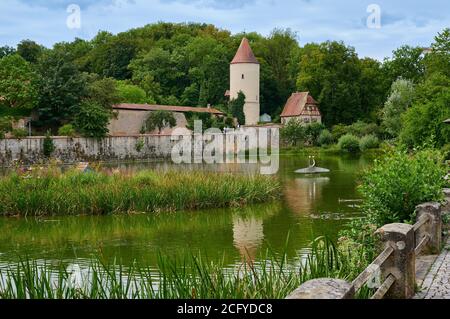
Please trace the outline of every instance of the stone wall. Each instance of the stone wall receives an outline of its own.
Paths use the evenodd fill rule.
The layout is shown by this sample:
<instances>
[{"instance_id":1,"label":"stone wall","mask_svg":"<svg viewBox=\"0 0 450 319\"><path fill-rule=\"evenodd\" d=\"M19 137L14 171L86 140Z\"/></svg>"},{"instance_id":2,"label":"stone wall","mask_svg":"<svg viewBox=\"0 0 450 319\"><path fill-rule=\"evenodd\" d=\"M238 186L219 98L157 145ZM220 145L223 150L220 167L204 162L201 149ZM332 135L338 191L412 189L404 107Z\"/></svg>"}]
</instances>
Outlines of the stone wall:
<instances>
[{"instance_id":1,"label":"stone wall","mask_svg":"<svg viewBox=\"0 0 450 319\"><path fill-rule=\"evenodd\" d=\"M151 113L151 111L133 110L117 110L117 118L112 119L108 127L110 133L117 136L138 135L140 134L146 120ZM173 112L174 118L176 119L177 125L175 128L167 128L162 131L162 134L169 135L171 134L173 130L177 128L186 128L188 123L184 114L183 113ZM157 134L158 132L157 130L154 132L149 132ZM187 128L185 132L188 132Z\"/></svg>"},{"instance_id":2,"label":"stone wall","mask_svg":"<svg viewBox=\"0 0 450 319\"><path fill-rule=\"evenodd\" d=\"M176 141L171 141L171 135L160 135L162 136L148 135L140 136L118 136L101 139L55 137L53 139L56 150L51 156L66 163L70 163L82 161L132 160L167 158L171 155L172 148ZM0 166L8 166L14 163L14 161L21 161L27 164L37 163L45 160L43 149L44 137L33 137L20 140L16 139L8 139L0 140ZM140 140L144 140L144 145L141 151L138 151L136 146Z\"/></svg>"},{"instance_id":3,"label":"stone wall","mask_svg":"<svg viewBox=\"0 0 450 319\"><path fill-rule=\"evenodd\" d=\"M102 139L86 138L52 137L56 149L51 157L66 163L74 163L82 161L115 161L160 159L171 158L174 146L184 145L182 153L190 149L191 156L195 157L202 156L203 149L207 153L207 146L213 141L219 141L224 149L223 154L233 153L237 154L245 151L258 149L259 139L248 139L254 134L267 134L267 139L261 141L264 149L268 148L267 141L270 145L272 140L270 131L261 131L257 128L243 128L238 132L226 134L221 133L207 134L198 140L197 137L190 142L191 135L186 134L183 129L174 136L166 134L154 135L111 136ZM9 166L20 160L24 164L40 163L46 160L43 151L45 137L32 137L19 140L10 138L0 140L0 166ZM185 142L180 143L181 139Z\"/></svg>"}]
</instances>

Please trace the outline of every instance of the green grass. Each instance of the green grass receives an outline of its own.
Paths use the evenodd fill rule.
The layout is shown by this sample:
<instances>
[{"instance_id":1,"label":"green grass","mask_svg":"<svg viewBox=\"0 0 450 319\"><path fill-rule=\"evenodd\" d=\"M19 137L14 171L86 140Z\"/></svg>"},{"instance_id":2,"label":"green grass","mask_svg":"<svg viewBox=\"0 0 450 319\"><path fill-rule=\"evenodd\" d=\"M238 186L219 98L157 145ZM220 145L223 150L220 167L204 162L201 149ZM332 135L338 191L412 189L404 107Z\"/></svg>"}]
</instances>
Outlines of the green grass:
<instances>
[{"instance_id":1,"label":"green grass","mask_svg":"<svg viewBox=\"0 0 450 319\"><path fill-rule=\"evenodd\" d=\"M157 269L135 266L127 269L117 264L105 264L99 258L81 272L80 280L74 280L72 273L63 263L42 265L28 259L0 270L0 299L7 299L284 299L304 282L317 278L340 278L350 280L347 275L349 265L348 258L343 254L328 240L322 238L315 241L312 246L312 252L299 263L288 262L286 254L277 254L268 249L261 257L262 263L255 264L243 262L241 268L228 270L223 261L211 262L204 258L187 253L175 258L159 255Z\"/></svg>"},{"instance_id":2,"label":"green grass","mask_svg":"<svg viewBox=\"0 0 450 319\"><path fill-rule=\"evenodd\" d=\"M278 198L281 193L281 186L276 178L256 175L254 176L199 172L178 172L172 171L166 172L144 171L134 175L118 174L109 175L101 172L80 173L75 171L70 171L62 174L56 168L38 169L29 174L12 173L0 179L0 215L11 216L103 215L125 213L153 213L228 207L241 207L248 204L267 202Z\"/></svg>"}]
</instances>

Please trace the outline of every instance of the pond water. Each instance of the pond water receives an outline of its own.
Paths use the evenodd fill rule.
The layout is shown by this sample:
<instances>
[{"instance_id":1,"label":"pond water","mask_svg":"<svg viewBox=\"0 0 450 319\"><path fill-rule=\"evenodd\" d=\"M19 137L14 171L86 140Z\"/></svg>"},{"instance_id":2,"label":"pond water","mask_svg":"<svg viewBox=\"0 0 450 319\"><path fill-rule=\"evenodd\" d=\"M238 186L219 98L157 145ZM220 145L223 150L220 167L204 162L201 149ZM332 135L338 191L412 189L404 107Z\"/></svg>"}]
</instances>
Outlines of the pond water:
<instances>
[{"instance_id":1,"label":"pond water","mask_svg":"<svg viewBox=\"0 0 450 319\"><path fill-rule=\"evenodd\" d=\"M205 256L210 260L224 259L227 266L232 267L249 258L257 262L259 255L269 247L278 254L286 250L289 257L294 258L308 252L312 240L320 236L327 236L333 239L349 220L359 215L356 187L358 175L373 161L368 157L349 157L322 155L316 157L319 166L329 168L332 172L319 176L304 176L293 173L298 169L308 166L308 156L281 156L279 176L283 185L282 199L278 202L237 209L220 209L197 212L163 213L155 215L49 218L45 219L23 218L0 218L0 264L4 267L26 257L45 262L62 261L84 265L99 254L111 262L115 260L125 266L131 265L134 261L147 266L156 266L158 253L169 255L191 252ZM144 169L166 169L230 171L241 174L259 171L256 165L175 166L165 163L142 163L138 164L109 164L109 168L133 171Z\"/></svg>"}]
</instances>

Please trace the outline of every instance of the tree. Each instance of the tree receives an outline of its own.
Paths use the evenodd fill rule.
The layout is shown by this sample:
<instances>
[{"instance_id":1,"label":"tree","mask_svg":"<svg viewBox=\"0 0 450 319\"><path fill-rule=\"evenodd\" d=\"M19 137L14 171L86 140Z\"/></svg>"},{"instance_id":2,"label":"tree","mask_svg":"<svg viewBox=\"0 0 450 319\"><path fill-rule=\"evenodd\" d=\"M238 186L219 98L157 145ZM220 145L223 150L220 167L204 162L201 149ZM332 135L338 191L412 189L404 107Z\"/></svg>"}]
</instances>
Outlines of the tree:
<instances>
[{"instance_id":1,"label":"tree","mask_svg":"<svg viewBox=\"0 0 450 319\"><path fill-rule=\"evenodd\" d=\"M291 146L296 146L301 143L305 143L306 135L305 128L299 120L295 119L293 119L288 122L280 131L280 133L282 140L286 143Z\"/></svg>"},{"instance_id":2,"label":"tree","mask_svg":"<svg viewBox=\"0 0 450 319\"><path fill-rule=\"evenodd\" d=\"M87 94L90 100L95 101L107 110L112 110L113 106L121 102L122 99L117 87L117 83L114 79L108 78L99 79L99 76L93 76L89 81L87 89Z\"/></svg>"},{"instance_id":3,"label":"tree","mask_svg":"<svg viewBox=\"0 0 450 319\"><path fill-rule=\"evenodd\" d=\"M244 93L241 91L238 92L238 96L237 98L230 101L230 109L233 116L237 119L239 124L241 125L245 125L245 118L244 107L246 98Z\"/></svg>"},{"instance_id":4,"label":"tree","mask_svg":"<svg viewBox=\"0 0 450 319\"><path fill-rule=\"evenodd\" d=\"M300 56L299 71L297 82L297 89L301 91L308 91L318 100L323 116L324 123L330 127L336 124L350 124L364 116L361 101L361 87L360 83L361 73L360 62L354 48L345 46L342 42L327 42L320 44L308 44L303 48Z\"/></svg>"},{"instance_id":5,"label":"tree","mask_svg":"<svg viewBox=\"0 0 450 319\"><path fill-rule=\"evenodd\" d=\"M264 38L260 40L261 43L255 45L255 53L264 60L264 65L262 66L261 83L263 90L261 91L263 96L261 103L262 112L275 115L276 111L280 108L295 89L296 75L289 71L293 60L293 54L299 47L297 40L297 34L288 29L274 29L271 33L268 38Z\"/></svg>"},{"instance_id":6,"label":"tree","mask_svg":"<svg viewBox=\"0 0 450 319\"><path fill-rule=\"evenodd\" d=\"M424 58L423 53L423 48L419 47L413 47L405 45L392 52L394 56L390 59L385 59L383 67L384 71L388 74L391 82L394 82L397 78L401 77L405 79L413 81L414 83L418 83L423 77L425 72Z\"/></svg>"},{"instance_id":7,"label":"tree","mask_svg":"<svg viewBox=\"0 0 450 319\"><path fill-rule=\"evenodd\" d=\"M0 59L6 56L11 55L16 53L16 50L14 48L7 46L3 46L1 47L0 48Z\"/></svg>"},{"instance_id":8,"label":"tree","mask_svg":"<svg viewBox=\"0 0 450 319\"><path fill-rule=\"evenodd\" d=\"M450 79L438 74L419 86L418 91L418 96L414 102L412 107L408 109L402 117L403 125L400 135L400 141L409 148L418 147L425 145L435 147L441 147L446 144L450 144L450 126L443 123L446 119L450 118Z\"/></svg>"},{"instance_id":9,"label":"tree","mask_svg":"<svg viewBox=\"0 0 450 319\"><path fill-rule=\"evenodd\" d=\"M68 60L66 55L58 52L50 52L41 58L38 65L39 77L39 103L38 107L39 117L39 125L57 128L73 119L77 112L82 99L86 97L88 93L86 76L83 76L74 64Z\"/></svg>"},{"instance_id":10,"label":"tree","mask_svg":"<svg viewBox=\"0 0 450 319\"><path fill-rule=\"evenodd\" d=\"M120 102L126 103L130 103L143 104L147 103L147 99L146 92L142 89L139 87L131 84L127 84L126 82L121 81L116 84L118 85L117 86L118 94L120 98Z\"/></svg>"},{"instance_id":11,"label":"tree","mask_svg":"<svg viewBox=\"0 0 450 319\"><path fill-rule=\"evenodd\" d=\"M167 127L174 128L177 124L177 122L172 112L166 111L156 111L151 113L146 121L146 126L145 130L146 132L150 132L155 130L158 129L158 133L161 134L162 130Z\"/></svg>"},{"instance_id":12,"label":"tree","mask_svg":"<svg viewBox=\"0 0 450 319\"><path fill-rule=\"evenodd\" d=\"M111 77L120 80L130 79L132 74L128 67L133 58L135 57L137 52L135 42L130 38L125 35L121 34L114 36L112 34L105 32L100 32L93 41L93 48L90 53L89 62L92 71L100 75L107 77Z\"/></svg>"},{"instance_id":13,"label":"tree","mask_svg":"<svg viewBox=\"0 0 450 319\"><path fill-rule=\"evenodd\" d=\"M9 55L1 59L0 60L0 95L3 99L0 102L8 107L26 109L31 110L37 105L37 77L30 64L17 54L14 55Z\"/></svg>"},{"instance_id":14,"label":"tree","mask_svg":"<svg viewBox=\"0 0 450 319\"><path fill-rule=\"evenodd\" d=\"M90 100L85 100L80 104L79 109L73 121L73 124L77 131L85 137L102 138L106 136L109 132L108 127L109 121L110 123L111 113L102 106L98 102Z\"/></svg>"},{"instance_id":15,"label":"tree","mask_svg":"<svg viewBox=\"0 0 450 319\"><path fill-rule=\"evenodd\" d=\"M431 53L427 54L424 60L426 67L426 71L427 77L435 73L441 73L450 78L450 28L446 28L440 33L435 37L435 41L432 45L431 49Z\"/></svg>"},{"instance_id":16,"label":"tree","mask_svg":"<svg viewBox=\"0 0 450 319\"><path fill-rule=\"evenodd\" d=\"M382 111L382 124L388 134L392 137L398 137L402 127L401 116L411 105L414 97L415 90L414 85L411 81L402 79L400 78L392 84L391 93Z\"/></svg>"},{"instance_id":17,"label":"tree","mask_svg":"<svg viewBox=\"0 0 450 319\"><path fill-rule=\"evenodd\" d=\"M27 61L33 64L37 63L39 58L42 54L44 50L42 46L31 40L23 40L18 44L17 49L17 53L21 56Z\"/></svg>"}]
</instances>

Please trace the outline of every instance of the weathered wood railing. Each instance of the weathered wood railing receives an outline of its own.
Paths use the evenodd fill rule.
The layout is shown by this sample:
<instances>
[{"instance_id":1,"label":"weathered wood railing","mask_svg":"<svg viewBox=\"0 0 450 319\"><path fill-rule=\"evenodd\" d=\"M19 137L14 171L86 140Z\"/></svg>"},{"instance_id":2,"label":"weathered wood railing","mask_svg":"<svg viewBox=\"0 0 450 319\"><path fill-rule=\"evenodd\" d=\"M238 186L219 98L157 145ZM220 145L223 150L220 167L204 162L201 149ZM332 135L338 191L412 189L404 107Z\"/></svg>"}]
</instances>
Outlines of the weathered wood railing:
<instances>
[{"instance_id":1,"label":"weathered wood railing","mask_svg":"<svg viewBox=\"0 0 450 319\"><path fill-rule=\"evenodd\" d=\"M442 237L442 212L450 212L450 189L445 189L444 194L446 198L446 202L442 204L438 203L427 203L417 206L416 210L417 216L417 221L415 225L401 224L397 223L386 225L377 230L376 235L378 235L380 255L351 283L343 280L333 279L317 279L306 282L291 294L287 299L353 299L358 291L366 285L377 290L371 299L408 299L414 297L416 282L416 271L415 267L416 257L422 254L434 254L440 252Z\"/></svg>"}]
</instances>

